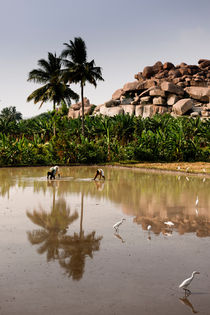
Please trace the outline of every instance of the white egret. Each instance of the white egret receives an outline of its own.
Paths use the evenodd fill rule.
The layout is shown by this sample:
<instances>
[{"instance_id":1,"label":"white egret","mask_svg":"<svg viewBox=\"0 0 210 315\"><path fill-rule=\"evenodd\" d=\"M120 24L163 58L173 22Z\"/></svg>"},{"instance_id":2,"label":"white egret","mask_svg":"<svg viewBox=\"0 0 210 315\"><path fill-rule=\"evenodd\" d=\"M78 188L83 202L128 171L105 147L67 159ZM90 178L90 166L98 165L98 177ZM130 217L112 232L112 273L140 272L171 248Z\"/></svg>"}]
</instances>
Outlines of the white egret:
<instances>
[{"instance_id":1,"label":"white egret","mask_svg":"<svg viewBox=\"0 0 210 315\"><path fill-rule=\"evenodd\" d=\"M185 279L179 286L179 288L183 288L184 291L185 289L185 295L188 291L188 295L192 294L191 293L191 292L188 288L188 287L192 281L195 275L196 274L200 274L200 272L194 271L193 272L190 278Z\"/></svg>"},{"instance_id":2,"label":"white egret","mask_svg":"<svg viewBox=\"0 0 210 315\"><path fill-rule=\"evenodd\" d=\"M197 207L195 210L197 217L199 213Z\"/></svg>"},{"instance_id":3,"label":"white egret","mask_svg":"<svg viewBox=\"0 0 210 315\"><path fill-rule=\"evenodd\" d=\"M119 227L123 222L123 221L127 221L125 220L127 219L123 218L121 220L113 225L113 228L117 231Z\"/></svg>"},{"instance_id":4,"label":"white egret","mask_svg":"<svg viewBox=\"0 0 210 315\"><path fill-rule=\"evenodd\" d=\"M206 180L205 176L203 179L203 182L207 181Z\"/></svg>"},{"instance_id":5,"label":"white egret","mask_svg":"<svg viewBox=\"0 0 210 315\"><path fill-rule=\"evenodd\" d=\"M186 180L189 181L189 179L190 178L186 177Z\"/></svg>"},{"instance_id":6,"label":"white egret","mask_svg":"<svg viewBox=\"0 0 210 315\"><path fill-rule=\"evenodd\" d=\"M167 225L170 227L174 226L174 223L170 221L167 221L163 223Z\"/></svg>"},{"instance_id":7,"label":"white egret","mask_svg":"<svg viewBox=\"0 0 210 315\"><path fill-rule=\"evenodd\" d=\"M182 168L179 166L176 168L179 170Z\"/></svg>"},{"instance_id":8,"label":"white egret","mask_svg":"<svg viewBox=\"0 0 210 315\"><path fill-rule=\"evenodd\" d=\"M187 167L186 170L186 172L188 172L190 167Z\"/></svg>"},{"instance_id":9,"label":"white egret","mask_svg":"<svg viewBox=\"0 0 210 315\"><path fill-rule=\"evenodd\" d=\"M206 173L206 169L204 168L203 167L203 172Z\"/></svg>"},{"instance_id":10,"label":"white egret","mask_svg":"<svg viewBox=\"0 0 210 315\"><path fill-rule=\"evenodd\" d=\"M147 228L148 231L152 230L151 229L151 225L148 225Z\"/></svg>"},{"instance_id":11,"label":"white egret","mask_svg":"<svg viewBox=\"0 0 210 315\"><path fill-rule=\"evenodd\" d=\"M199 201L198 196L197 196L195 204L197 208Z\"/></svg>"}]
</instances>

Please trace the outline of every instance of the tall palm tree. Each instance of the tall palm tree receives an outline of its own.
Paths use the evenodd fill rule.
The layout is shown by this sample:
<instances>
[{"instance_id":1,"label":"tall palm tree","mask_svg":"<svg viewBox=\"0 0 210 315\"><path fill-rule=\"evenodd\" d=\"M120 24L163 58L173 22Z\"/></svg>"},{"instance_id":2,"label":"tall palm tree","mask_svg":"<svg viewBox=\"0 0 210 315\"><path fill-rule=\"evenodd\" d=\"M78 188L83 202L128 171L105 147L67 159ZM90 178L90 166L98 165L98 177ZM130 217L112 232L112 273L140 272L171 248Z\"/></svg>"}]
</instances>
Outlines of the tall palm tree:
<instances>
[{"instance_id":1,"label":"tall palm tree","mask_svg":"<svg viewBox=\"0 0 210 315\"><path fill-rule=\"evenodd\" d=\"M72 83L80 83L81 91L82 116L82 133L84 136L84 87L86 82L88 82L96 87L97 80L104 80L102 77L102 72L100 67L96 67L94 60L87 62L87 52L86 45L84 41L81 37L75 37L74 41L70 41L70 44L66 43L63 44L67 47L62 51L61 56L63 58L70 58L68 59L63 59L63 63L65 67L64 72L64 81Z\"/></svg>"},{"instance_id":2,"label":"tall palm tree","mask_svg":"<svg viewBox=\"0 0 210 315\"><path fill-rule=\"evenodd\" d=\"M65 101L68 105L70 103L71 99L78 100L78 95L74 91L70 89L69 85L68 85L62 81L61 68L62 65L61 58L57 57L56 55L49 52L48 55L48 60L42 59L38 60L38 64L40 68L32 70L29 74L28 81L32 81L36 83L40 83L44 85L37 89L30 94L27 99L28 102L32 100L36 103L41 102L40 107L46 102L51 101L53 102L53 108L55 111L55 106L59 104L61 101Z\"/></svg>"}]
</instances>

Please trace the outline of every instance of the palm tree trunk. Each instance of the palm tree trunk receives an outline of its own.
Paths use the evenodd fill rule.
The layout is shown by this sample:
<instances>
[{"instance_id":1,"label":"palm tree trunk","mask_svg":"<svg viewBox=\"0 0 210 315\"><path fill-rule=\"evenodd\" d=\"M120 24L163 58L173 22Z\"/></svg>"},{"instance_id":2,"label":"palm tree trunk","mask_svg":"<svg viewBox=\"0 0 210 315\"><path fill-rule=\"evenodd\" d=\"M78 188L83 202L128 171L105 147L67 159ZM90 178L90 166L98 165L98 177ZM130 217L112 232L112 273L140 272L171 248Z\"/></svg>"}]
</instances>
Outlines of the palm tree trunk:
<instances>
[{"instance_id":1,"label":"palm tree trunk","mask_svg":"<svg viewBox=\"0 0 210 315\"><path fill-rule=\"evenodd\" d=\"M53 101L53 107L54 113L54 117L53 130L53 135L55 136L56 135L55 122L55 101Z\"/></svg>"},{"instance_id":2,"label":"palm tree trunk","mask_svg":"<svg viewBox=\"0 0 210 315\"><path fill-rule=\"evenodd\" d=\"M85 135L84 124L84 102L83 93L83 89L84 89L82 81L81 82L81 97L82 111L82 135L84 136Z\"/></svg>"}]
</instances>

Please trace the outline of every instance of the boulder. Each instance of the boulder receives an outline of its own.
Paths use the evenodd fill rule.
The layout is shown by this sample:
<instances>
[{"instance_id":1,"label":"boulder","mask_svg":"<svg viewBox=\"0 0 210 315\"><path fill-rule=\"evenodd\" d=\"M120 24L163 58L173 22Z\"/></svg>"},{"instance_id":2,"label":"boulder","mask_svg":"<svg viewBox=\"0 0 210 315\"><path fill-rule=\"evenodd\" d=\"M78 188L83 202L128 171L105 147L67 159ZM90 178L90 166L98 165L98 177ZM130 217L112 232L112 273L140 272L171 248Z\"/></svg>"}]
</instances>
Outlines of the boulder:
<instances>
[{"instance_id":1,"label":"boulder","mask_svg":"<svg viewBox=\"0 0 210 315\"><path fill-rule=\"evenodd\" d=\"M157 88L152 89L149 91L149 95L152 96L160 96L164 97L165 95L165 91L164 91L157 87Z\"/></svg>"},{"instance_id":2,"label":"boulder","mask_svg":"<svg viewBox=\"0 0 210 315\"><path fill-rule=\"evenodd\" d=\"M161 89L166 92L174 94L181 95L181 96L185 94L184 93L183 89L182 89L178 87L174 84L170 82L165 81L161 83Z\"/></svg>"},{"instance_id":3,"label":"boulder","mask_svg":"<svg viewBox=\"0 0 210 315\"><path fill-rule=\"evenodd\" d=\"M68 118L70 118L75 119L80 117L80 110L74 110L70 108L68 114Z\"/></svg>"},{"instance_id":4,"label":"boulder","mask_svg":"<svg viewBox=\"0 0 210 315\"><path fill-rule=\"evenodd\" d=\"M168 73L168 74L171 78L175 78L180 77L182 76L181 71L180 73L179 69L171 69Z\"/></svg>"},{"instance_id":5,"label":"boulder","mask_svg":"<svg viewBox=\"0 0 210 315\"><path fill-rule=\"evenodd\" d=\"M189 98L185 99L182 99L177 102L173 105L173 112L177 115L182 115L184 114L191 109L192 109L193 105L193 100Z\"/></svg>"},{"instance_id":6,"label":"boulder","mask_svg":"<svg viewBox=\"0 0 210 315\"><path fill-rule=\"evenodd\" d=\"M189 115L192 117L196 117L200 116L199 113L200 112L193 112Z\"/></svg>"},{"instance_id":7,"label":"boulder","mask_svg":"<svg viewBox=\"0 0 210 315\"><path fill-rule=\"evenodd\" d=\"M203 111L205 110L201 111L202 118L203 117L210 117L210 111Z\"/></svg>"},{"instance_id":8,"label":"boulder","mask_svg":"<svg viewBox=\"0 0 210 315\"><path fill-rule=\"evenodd\" d=\"M84 115L88 115L92 113L93 109L94 108L90 105L89 107L84 107ZM79 110L80 114L78 115L82 116L82 108Z\"/></svg>"},{"instance_id":9,"label":"boulder","mask_svg":"<svg viewBox=\"0 0 210 315\"><path fill-rule=\"evenodd\" d=\"M81 107L82 106L78 103L73 104L71 105L71 109L75 110L79 110Z\"/></svg>"},{"instance_id":10,"label":"boulder","mask_svg":"<svg viewBox=\"0 0 210 315\"><path fill-rule=\"evenodd\" d=\"M155 73L153 67L152 66L148 66L143 69L143 73L142 74L144 78L148 79L152 77Z\"/></svg>"},{"instance_id":11,"label":"boulder","mask_svg":"<svg viewBox=\"0 0 210 315\"><path fill-rule=\"evenodd\" d=\"M124 111L122 107L123 106L112 107L108 108L104 106L105 107L101 107L100 110L100 114L111 117L114 117L115 115L119 115L124 113Z\"/></svg>"},{"instance_id":12,"label":"boulder","mask_svg":"<svg viewBox=\"0 0 210 315\"><path fill-rule=\"evenodd\" d=\"M209 102L210 96L210 87L193 86L189 86L191 87L187 87L184 89L186 93L188 93L191 98L198 100L202 102Z\"/></svg>"},{"instance_id":13,"label":"boulder","mask_svg":"<svg viewBox=\"0 0 210 315\"><path fill-rule=\"evenodd\" d=\"M162 69L163 71L163 65L161 61L156 62L153 66L153 70L155 74L161 71Z\"/></svg>"},{"instance_id":14,"label":"boulder","mask_svg":"<svg viewBox=\"0 0 210 315\"><path fill-rule=\"evenodd\" d=\"M125 114L128 114L131 115L129 116L134 115L135 111L135 107L137 106L131 105L122 105L122 109L123 108Z\"/></svg>"},{"instance_id":15,"label":"boulder","mask_svg":"<svg viewBox=\"0 0 210 315\"><path fill-rule=\"evenodd\" d=\"M203 69L210 66L210 60L203 60L203 61L199 63L200 68Z\"/></svg>"},{"instance_id":16,"label":"boulder","mask_svg":"<svg viewBox=\"0 0 210 315\"><path fill-rule=\"evenodd\" d=\"M133 99L128 97L129 98L123 97L121 100L121 105L132 104L130 103L134 100Z\"/></svg>"},{"instance_id":17,"label":"boulder","mask_svg":"<svg viewBox=\"0 0 210 315\"><path fill-rule=\"evenodd\" d=\"M136 117L141 116L143 115L143 111L144 105L137 105L135 109L135 116L138 116Z\"/></svg>"},{"instance_id":18,"label":"boulder","mask_svg":"<svg viewBox=\"0 0 210 315\"><path fill-rule=\"evenodd\" d=\"M144 96L140 98L140 104L151 104L151 97L149 96Z\"/></svg>"},{"instance_id":19,"label":"boulder","mask_svg":"<svg viewBox=\"0 0 210 315\"><path fill-rule=\"evenodd\" d=\"M161 96L157 97L154 97L153 100L153 104L156 105L162 105L166 102L165 101Z\"/></svg>"},{"instance_id":20,"label":"boulder","mask_svg":"<svg viewBox=\"0 0 210 315\"><path fill-rule=\"evenodd\" d=\"M132 82L130 82L126 83L123 87L123 93L125 94L127 92L137 91L142 89L141 84L140 82L136 81Z\"/></svg>"},{"instance_id":21,"label":"boulder","mask_svg":"<svg viewBox=\"0 0 210 315\"><path fill-rule=\"evenodd\" d=\"M113 100L117 100L120 99L120 98L123 94L124 90L123 92L123 89L119 89L117 90L112 94L112 98Z\"/></svg>"},{"instance_id":22,"label":"boulder","mask_svg":"<svg viewBox=\"0 0 210 315\"><path fill-rule=\"evenodd\" d=\"M173 105L180 99L179 96L178 96L175 94L169 94L168 98L167 99L167 105L172 106Z\"/></svg>"},{"instance_id":23,"label":"boulder","mask_svg":"<svg viewBox=\"0 0 210 315\"><path fill-rule=\"evenodd\" d=\"M166 70L170 70L175 67L173 63L167 62L165 62L163 66L163 69Z\"/></svg>"},{"instance_id":24,"label":"boulder","mask_svg":"<svg viewBox=\"0 0 210 315\"><path fill-rule=\"evenodd\" d=\"M143 112L142 116L143 118L152 117L154 114L154 105L145 105L143 108Z\"/></svg>"},{"instance_id":25,"label":"boulder","mask_svg":"<svg viewBox=\"0 0 210 315\"><path fill-rule=\"evenodd\" d=\"M105 107L112 107L120 105L120 100L116 100L112 99L104 103Z\"/></svg>"}]
</instances>

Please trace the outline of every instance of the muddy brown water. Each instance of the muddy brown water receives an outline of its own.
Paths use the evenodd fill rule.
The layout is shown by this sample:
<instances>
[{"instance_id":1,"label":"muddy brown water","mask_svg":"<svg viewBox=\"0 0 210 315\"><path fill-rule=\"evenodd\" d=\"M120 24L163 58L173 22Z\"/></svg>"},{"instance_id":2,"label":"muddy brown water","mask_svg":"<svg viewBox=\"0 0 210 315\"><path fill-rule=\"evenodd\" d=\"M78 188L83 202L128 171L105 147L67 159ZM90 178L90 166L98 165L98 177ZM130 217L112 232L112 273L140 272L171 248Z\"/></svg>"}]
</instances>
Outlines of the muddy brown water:
<instances>
[{"instance_id":1,"label":"muddy brown water","mask_svg":"<svg viewBox=\"0 0 210 315\"><path fill-rule=\"evenodd\" d=\"M47 167L36 168L0 168L0 237L1 241L0 276L0 314L11 315L56 314L121 314L161 315L166 314L188 314L197 312L210 315L210 179L202 177L180 176L174 174L152 173L148 171L140 170L104 167L106 181L92 181L96 167L61 167L62 178L52 181L46 181ZM195 270L200 271L190 286L192 293L187 299L178 285ZM126 219L117 232L112 226L123 217ZM170 220L175 225L168 227L165 222ZM198 195L199 200L198 207L194 206ZM152 229L146 230L150 224Z\"/></svg>"}]
</instances>

